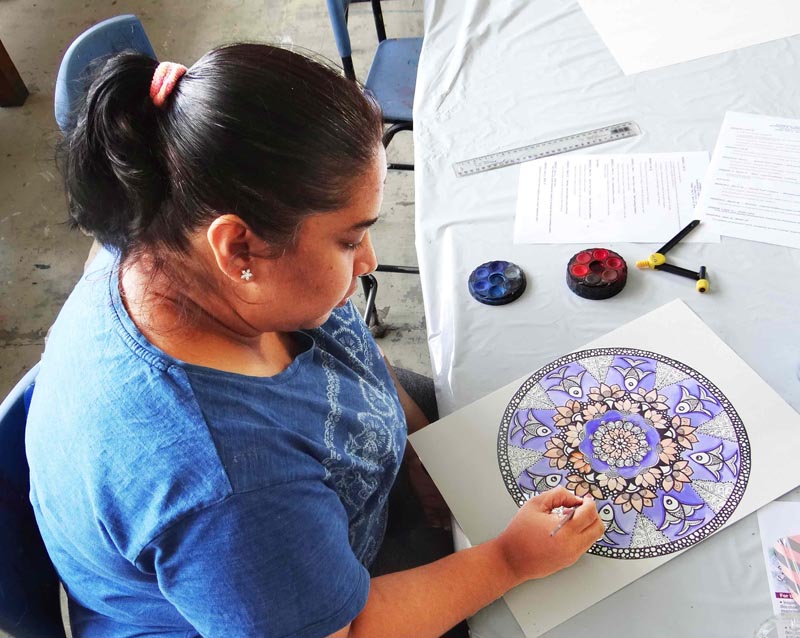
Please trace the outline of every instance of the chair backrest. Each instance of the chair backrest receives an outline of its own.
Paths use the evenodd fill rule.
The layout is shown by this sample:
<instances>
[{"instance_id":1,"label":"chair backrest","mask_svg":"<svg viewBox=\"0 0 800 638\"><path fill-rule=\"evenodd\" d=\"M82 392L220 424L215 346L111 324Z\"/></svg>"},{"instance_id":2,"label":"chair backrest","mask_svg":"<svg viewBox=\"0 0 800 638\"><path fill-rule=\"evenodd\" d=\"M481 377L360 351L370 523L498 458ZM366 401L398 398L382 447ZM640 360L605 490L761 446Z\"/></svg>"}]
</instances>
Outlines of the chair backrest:
<instances>
[{"instance_id":1,"label":"chair backrest","mask_svg":"<svg viewBox=\"0 0 800 638\"><path fill-rule=\"evenodd\" d=\"M29 469L25 452L25 428L28 408L38 368L38 363L23 378L0 405L0 545L3 549L0 553L0 629L19 638L46 636L60 638L65 636L60 610L58 576L49 558L38 530L29 497Z\"/></svg>"},{"instance_id":2,"label":"chair backrest","mask_svg":"<svg viewBox=\"0 0 800 638\"><path fill-rule=\"evenodd\" d=\"M386 34L380 0L326 0L329 15L337 48L342 61L346 77L352 80L356 79L352 61L352 50L348 27L349 4L370 1L378 40L380 42L386 39Z\"/></svg>"},{"instance_id":3,"label":"chair backrest","mask_svg":"<svg viewBox=\"0 0 800 638\"><path fill-rule=\"evenodd\" d=\"M128 50L133 50L157 59L152 46L139 19L133 15L120 15L101 22L85 31L74 40L65 53L59 68L55 89L55 118L60 129L66 133L74 124L75 115L88 88L86 72L90 64L99 59Z\"/></svg>"}]
</instances>

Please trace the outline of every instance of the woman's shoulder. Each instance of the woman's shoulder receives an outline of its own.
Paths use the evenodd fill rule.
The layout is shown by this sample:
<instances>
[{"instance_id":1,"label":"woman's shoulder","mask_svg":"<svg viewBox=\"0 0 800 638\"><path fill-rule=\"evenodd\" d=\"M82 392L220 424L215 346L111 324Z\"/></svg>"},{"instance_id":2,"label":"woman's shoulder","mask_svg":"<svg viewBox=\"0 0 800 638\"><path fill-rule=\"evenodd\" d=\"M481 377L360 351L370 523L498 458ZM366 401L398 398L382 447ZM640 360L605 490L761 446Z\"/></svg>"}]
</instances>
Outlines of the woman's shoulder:
<instances>
[{"instance_id":1,"label":"woman's shoulder","mask_svg":"<svg viewBox=\"0 0 800 638\"><path fill-rule=\"evenodd\" d=\"M35 385L27 424L26 447L33 478L41 498L64 504L65 512L84 507L109 525L108 529L119 533L118 544L133 553L165 521L181 515L183 511L224 498L231 488L184 370L135 339L122 323L111 293L115 261L101 254L90 266L66 302L49 335Z\"/></svg>"},{"instance_id":2,"label":"woman's shoulder","mask_svg":"<svg viewBox=\"0 0 800 638\"><path fill-rule=\"evenodd\" d=\"M114 542L128 558L134 556L159 528L190 511L226 497L232 490L190 386L181 371L174 368L159 370L132 356L112 355L107 351L93 360L82 359L86 366L82 373L70 360L60 367L45 359L35 386L27 427L26 445L32 478L40 498L64 508L64 513L84 510L92 515L81 520L98 520L114 538Z\"/></svg>"}]
</instances>

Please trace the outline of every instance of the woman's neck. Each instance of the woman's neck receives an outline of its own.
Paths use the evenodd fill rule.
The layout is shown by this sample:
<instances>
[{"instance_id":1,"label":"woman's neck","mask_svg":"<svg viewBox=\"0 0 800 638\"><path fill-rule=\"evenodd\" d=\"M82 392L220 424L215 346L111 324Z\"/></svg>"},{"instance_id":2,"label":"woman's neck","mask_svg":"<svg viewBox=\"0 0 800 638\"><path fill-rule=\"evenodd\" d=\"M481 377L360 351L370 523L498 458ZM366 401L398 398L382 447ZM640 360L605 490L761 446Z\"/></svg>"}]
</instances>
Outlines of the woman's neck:
<instances>
[{"instance_id":1,"label":"woman's neck","mask_svg":"<svg viewBox=\"0 0 800 638\"><path fill-rule=\"evenodd\" d=\"M258 332L248 325L223 298L216 294L207 277L185 278L204 282L205 290L177 282L162 269L153 271L140 262L135 262L121 268L119 282L122 300L132 320L149 342L176 359L196 365L245 375L265 377L277 375L288 367L300 350L293 336L283 332Z\"/></svg>"}]
</instances>

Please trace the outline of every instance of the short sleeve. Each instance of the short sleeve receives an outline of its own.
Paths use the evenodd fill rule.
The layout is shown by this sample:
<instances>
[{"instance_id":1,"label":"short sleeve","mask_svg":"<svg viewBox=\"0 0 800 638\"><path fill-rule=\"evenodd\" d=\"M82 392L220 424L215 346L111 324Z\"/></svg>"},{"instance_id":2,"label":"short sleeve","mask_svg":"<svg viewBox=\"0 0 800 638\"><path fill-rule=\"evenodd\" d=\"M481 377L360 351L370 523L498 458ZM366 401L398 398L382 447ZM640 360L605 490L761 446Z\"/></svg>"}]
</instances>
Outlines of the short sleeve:
<instances>
[{"instance_id":1,"label":"short sleeve","mask_svg":"<svg viewBox=\"0 0 800 638\"><path fill-rule=\"evenodd\" d=\"M137 566L145 572L155 573L162 593L204 638L318 637L330 634L350 623L365 606L369 588L369 574L353 553L348 540L348 519L339 498L322 481L302 480L229 496L224 501L182 518L145 547L137 559Z\"/></svg>"}]
</instances>

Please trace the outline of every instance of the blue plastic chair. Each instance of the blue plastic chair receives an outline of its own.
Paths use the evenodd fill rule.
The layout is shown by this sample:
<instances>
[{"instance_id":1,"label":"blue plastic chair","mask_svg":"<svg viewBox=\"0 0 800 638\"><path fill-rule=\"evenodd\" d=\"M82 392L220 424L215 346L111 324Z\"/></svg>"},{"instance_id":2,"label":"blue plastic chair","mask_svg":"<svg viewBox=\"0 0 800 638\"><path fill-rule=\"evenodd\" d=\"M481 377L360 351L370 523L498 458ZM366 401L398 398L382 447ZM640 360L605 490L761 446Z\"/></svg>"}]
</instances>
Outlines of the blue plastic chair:
<instances>
[{"instance_id":1,"label":"blue plastic chair","mask_svg":"<svg viewBox=\"0 0 800 638\"><path fill-rule=\"evenodd\" d=\"M94 61L106 57L128 50L133 50L157 59L153 48L139 19L133 15L120 15L101 22L85 31L74 40L65 53L60 66L55 87L55 118L62 132L66 132L74 126L75 116L88 88L86 71Z\"/></svg>"},{"instance_id":2,"label":"blue plastic chair","mask_svg":"<svg viewBox=\"0 0 800 638\"><path fill-rule=\"evenodd\" d=\"M384 134L383 139L384 147L388 146L395 134L402 130L412 130L413 124L412 113L418 64L423 38L409 38L387 39L381 8L380 0L370 0L378 38L378 44L364 86L376 99L383 111L384 121L391 125ZM327 5L337 47L346 77L355 81L356 77L352 61L352 49L347 24L348 12L351 2L362 2L367 0L327 0ZM413 165L403 164L389 164L389 168L405 170L413 170Z\"/></svg>"},{"instance_id":3,"label":"blue plastic chair","mask_svg":"<svg viewBox=\"0 0 800 638\"><path fill-rule=\"evenodd\" d=\"M0 406L0 546L3 550L0 554L0 630L18 638L41 637L63 638L65 634L60 609L58 576L49 558L38 530L29 497L29 470L25 450L25 428L28 409L39 367L37 363L16 385Z\"/></svg>"}]
</instances>

